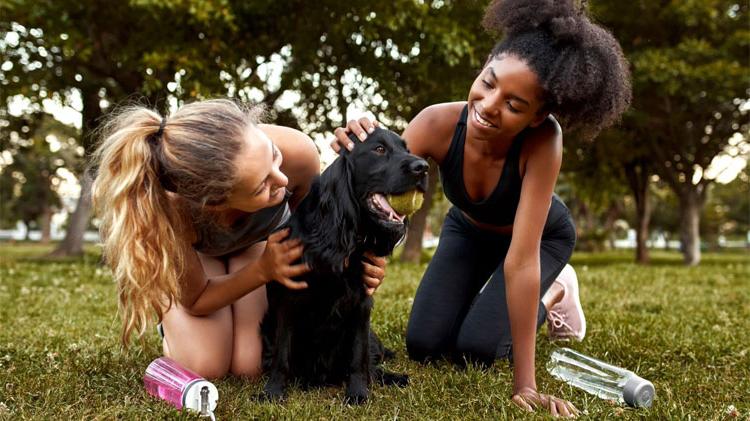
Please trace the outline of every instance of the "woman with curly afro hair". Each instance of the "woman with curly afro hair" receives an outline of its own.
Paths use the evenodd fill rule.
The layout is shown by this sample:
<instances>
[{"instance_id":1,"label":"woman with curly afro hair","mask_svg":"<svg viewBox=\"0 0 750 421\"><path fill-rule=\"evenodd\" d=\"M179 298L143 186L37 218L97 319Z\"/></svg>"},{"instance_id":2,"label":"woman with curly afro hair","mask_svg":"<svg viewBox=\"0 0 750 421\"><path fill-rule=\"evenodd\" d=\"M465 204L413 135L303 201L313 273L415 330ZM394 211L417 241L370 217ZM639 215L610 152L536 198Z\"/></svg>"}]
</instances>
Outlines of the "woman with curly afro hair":
<instances>
[{"instance_id":1,"label":"woman with curly afro hair","mask_svg":"<svg viewBox=\"0 0 750 421\"><path fill-rule=\"evenodd\" d=\"M433 105L421 111L409 124L403 135L412 153L431 158L439 164L444 193L453 205L445 219L437 249L418 288L407 327L406 344L410 358L421 361L448 356L462 362L467 360L489 365L497 358L512 358L514 379L512 402L529 411L542 406L555 415L574 416L579 412L570 402L538 392L535 377L535 338L537 330L546 319L552 339L584 339L585 320L579 299L575 271L568 265L575 243L575 229L568 209L553 192L562 162L563 128L590 139L604 128L615 123L631 102L629 67L618 43L608 31L590 20L583 5L573 0L495 0L487 7L483 23L486 29L504 34L468 91L467 100ZM364 139L374 123L364 118L336 131L335 147L351 147L348 131Z\"/></svg>"}]
</instances>

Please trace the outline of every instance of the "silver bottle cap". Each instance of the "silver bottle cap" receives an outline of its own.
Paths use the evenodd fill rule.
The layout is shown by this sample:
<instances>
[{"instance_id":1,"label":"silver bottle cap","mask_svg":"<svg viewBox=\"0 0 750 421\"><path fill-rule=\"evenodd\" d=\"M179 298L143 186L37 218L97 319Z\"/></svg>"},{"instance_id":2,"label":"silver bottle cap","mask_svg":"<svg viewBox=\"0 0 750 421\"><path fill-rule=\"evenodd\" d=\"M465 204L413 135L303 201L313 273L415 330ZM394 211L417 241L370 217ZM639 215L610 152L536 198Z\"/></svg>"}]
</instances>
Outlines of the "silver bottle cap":
<instances>
[{"instance_id":1,"label":"silver bottle cap","mask_svg":"<svg viewBox=\"0 0 750 421\"><path fill-rule=\"evenodd\" d=\"M629 405L633 407L643 407L647 408L652 405L655 394L655 389L652 383L634 374L633 373L626 381L623 392L623 400Z\"/></svg>"}]
</instances>

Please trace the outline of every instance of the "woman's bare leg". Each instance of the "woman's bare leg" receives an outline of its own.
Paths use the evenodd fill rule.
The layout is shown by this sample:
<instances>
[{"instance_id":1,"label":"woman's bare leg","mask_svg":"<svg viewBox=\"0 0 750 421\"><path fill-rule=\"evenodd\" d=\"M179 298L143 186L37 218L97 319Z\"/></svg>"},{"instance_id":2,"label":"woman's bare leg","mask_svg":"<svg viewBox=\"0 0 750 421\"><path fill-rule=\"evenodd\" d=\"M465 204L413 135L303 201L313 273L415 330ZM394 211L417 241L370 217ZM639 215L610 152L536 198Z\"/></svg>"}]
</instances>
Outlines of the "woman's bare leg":
<instances>
[{"instance_id":1,"label":"woman's bare leg","mask_svg":"<svg viewBox=\"0 0 750 421\"><path fill-rule=\"evenodd\" d=\"M252 378L259 377L261 373L262 340L260 333L260 324L265 314L267 308L266 289L262 286L241 298L232 305L234 339L230 370L232 374ZM265 248L265 241L252 246L240 254L229 259L229 272L235 272L261 256Z\"/></svg>"},{"instance_id":2,"label":"woman's bare leg","mask_svg":"<svg viewBox=\"0 0 750 421\"><path fill-rule=\"evenodd\" d=\"M233 326L231 306L227 306L207 316L198 316L190 315L176 303L164 315L162 322L165 336L163 344L165 355L175 360L183 366L206 378L217 378L226 375L229 371L232 359ZM224 261L198 253L206 276L224 275L228 272Z\"/></svg>"}]
</instances>

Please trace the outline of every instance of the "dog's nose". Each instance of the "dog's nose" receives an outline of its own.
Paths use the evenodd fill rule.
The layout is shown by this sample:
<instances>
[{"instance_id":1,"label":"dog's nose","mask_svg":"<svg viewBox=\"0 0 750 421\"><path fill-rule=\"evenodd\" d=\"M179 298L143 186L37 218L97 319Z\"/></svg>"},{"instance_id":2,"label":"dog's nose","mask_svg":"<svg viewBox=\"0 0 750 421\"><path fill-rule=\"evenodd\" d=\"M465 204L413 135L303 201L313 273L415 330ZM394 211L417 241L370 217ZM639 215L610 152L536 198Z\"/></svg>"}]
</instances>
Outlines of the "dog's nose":
<instances>
[{"instance_id":1,"label":"dog's nose","mask_svg":"<svg viewBox=\"0 0 750 421\"><path fill-rule=\"evenodd\" d=\"M425 173L428 171L429 167L428 163L424 160L422 159L418 159L413 161L409 164L409 169L412 173L416 175L420 175Z\"/></svg>"}]
</instances>

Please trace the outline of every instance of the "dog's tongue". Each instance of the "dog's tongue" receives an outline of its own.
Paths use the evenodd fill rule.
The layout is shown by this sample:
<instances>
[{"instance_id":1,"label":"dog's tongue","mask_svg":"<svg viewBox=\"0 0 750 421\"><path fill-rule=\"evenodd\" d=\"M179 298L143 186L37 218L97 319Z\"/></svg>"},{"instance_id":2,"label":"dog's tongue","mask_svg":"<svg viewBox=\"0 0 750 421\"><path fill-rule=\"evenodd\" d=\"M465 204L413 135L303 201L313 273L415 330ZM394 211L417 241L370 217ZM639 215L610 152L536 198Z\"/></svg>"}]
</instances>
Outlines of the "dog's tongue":
<instances>
[{"instance_id":1,"label":"dog's tongue","mask_svg":"<svg viewBox=\"0 0 750 421\"><path fill-rule=\"evenodd\" d=\"M386 199L382 194L375 194L373 197L377 202L381 208L389 214L389 219L399 220L399 222L403 222L404 216L397 213L391 206Z\"/></svg>"}]
</instances>

